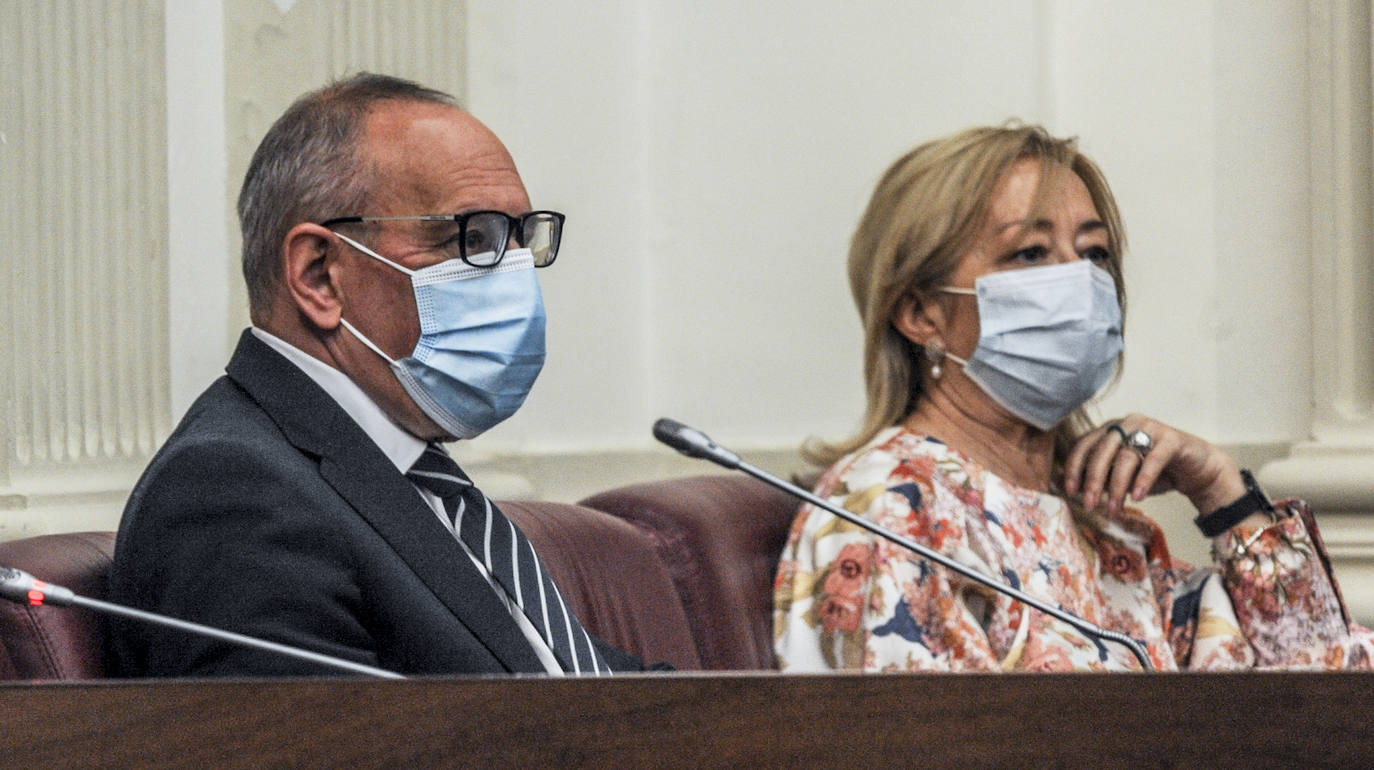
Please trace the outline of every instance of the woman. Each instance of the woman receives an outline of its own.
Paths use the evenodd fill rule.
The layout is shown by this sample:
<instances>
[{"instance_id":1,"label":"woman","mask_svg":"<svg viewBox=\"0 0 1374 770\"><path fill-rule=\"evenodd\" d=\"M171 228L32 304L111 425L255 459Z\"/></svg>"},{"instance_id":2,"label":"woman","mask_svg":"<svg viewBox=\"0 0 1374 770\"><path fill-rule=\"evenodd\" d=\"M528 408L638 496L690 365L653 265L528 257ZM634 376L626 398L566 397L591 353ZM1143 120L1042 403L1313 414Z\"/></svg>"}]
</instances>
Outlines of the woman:
<instances>
[{"instance_id":1,"label":"woman","mask_svg":"<svg viewBox=\"0 0 1374 770\"><path fill-rule=\"evenodd\" d=\"M1299 500L1271 504L1231 457L1201 439L1137 414L1093 428L1081 408L1116 373L1123 339L1122 226L1109 188L1097 167L1068 140L1055 139L1037 126L974 129L920 146L896 162L880 181L852 242L848 274L865 329L867 408L861 432L846 442L810 447L811 458L829 467L816 486L818 495L1067 611L1143 642L1156 670L1267 667L1369 668L1374 655L1370 632L1350 623L1310 512ZM1128 648L1092 641L1067 624L1015 602L810 505L802 507L783 554L776 583L775 643L784 670L1135 670L1141 666ZM1184 493L1199 511L1198 526L1213 539L1214 567L1198 570L1171 558L1159 527L1124 503L1169 489Z\"/></svg>"}]
</instances>

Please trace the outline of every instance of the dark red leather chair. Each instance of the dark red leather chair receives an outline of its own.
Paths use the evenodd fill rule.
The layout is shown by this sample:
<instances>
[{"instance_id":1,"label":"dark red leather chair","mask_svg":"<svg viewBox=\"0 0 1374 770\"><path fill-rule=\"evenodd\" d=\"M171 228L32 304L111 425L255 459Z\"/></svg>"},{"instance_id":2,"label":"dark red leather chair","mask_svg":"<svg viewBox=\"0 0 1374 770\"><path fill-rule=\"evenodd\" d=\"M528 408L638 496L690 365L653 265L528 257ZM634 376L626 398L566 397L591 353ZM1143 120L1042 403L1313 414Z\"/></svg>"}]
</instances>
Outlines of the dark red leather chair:
<instances>
[{"instance_id":1,"label":"dark red leather chair","mask_svg":"<svg viewBox=\"0 0 1374 770\"><path fill-rule=\"evenodd\" d=\"M90 611L74 607L30 606L0 600L0 679L89 679L103 677L106 671L101 621ZM113 532L83 532L40 536L0 543L0 565L23 570L42 580L69 588L80 595L99 599L104 597L115 537Z\"/></svg>"},{"instance_id":2,"label":"dark red leather chair","mask_svg":"<svg viewBox=\"0 0 1374 770\"><path fill-rule=\"evenodd\" d=\"M631 524L596 510L568 504L528 501L503 501L499 505L528 536L580 619L595 635L652 663L667 662L680 669L700 669L702 665L679 595L650 538ZM0 601L0 679L91 679L106 676L102 621L85 609L42 606L36 608ZM39 536L0 544L0 565L17 568L91 598L103 599L115 536L111 531Z\"/></svg>"},{"instance_id":3,"label":"dark red leather chair","mask_svg":"<svg viewBox=\"0 0 1374 770\"><path fill-rule=\"evenodd\" d=\"M791 498L745 476L696 476L629 486L600 493L577 505L536 501L503 501L500 506L528 536L584 624L600 637L651 662L665 661L682 670L775 668L771 628L773 580L779 554L797 507ZM4 602L0 604L0 679L89 679L105 676L102 621L85 609L33 607ZM0 565L20 569L91 598L104 598L115 533L91 532L43 536L0 543Z\"/></svg>"},{"instance_id":4,"label":"dark red leather chair","mask_svg":"<svg viewBox=\"0 0 1374 770\"><path fill-rule=\"evenodd\" d=\"M651 537L628 522L586 507L542 501L502 501L498 505L530 539L541 559L581 622L598 637L651 663L666 662L683 671L703 668L690 626L673 581Z\"/></svg>"},{"instance_id":5,"label":"dark red leather chair","mask_svg":"<svg viewBox=\"0 0 1374 770\"><path fill-rule=\"evenodd\" d=\"M793 498L745 475L705 475L632 485L596 494L581 501L581 505L597 508L635 525L652 541L675 586L688 621L703 668L710 670L740 669L753 670L777 668L772 641L773 585L779 557L799 503Z\"/></svg>"}]
</instances>

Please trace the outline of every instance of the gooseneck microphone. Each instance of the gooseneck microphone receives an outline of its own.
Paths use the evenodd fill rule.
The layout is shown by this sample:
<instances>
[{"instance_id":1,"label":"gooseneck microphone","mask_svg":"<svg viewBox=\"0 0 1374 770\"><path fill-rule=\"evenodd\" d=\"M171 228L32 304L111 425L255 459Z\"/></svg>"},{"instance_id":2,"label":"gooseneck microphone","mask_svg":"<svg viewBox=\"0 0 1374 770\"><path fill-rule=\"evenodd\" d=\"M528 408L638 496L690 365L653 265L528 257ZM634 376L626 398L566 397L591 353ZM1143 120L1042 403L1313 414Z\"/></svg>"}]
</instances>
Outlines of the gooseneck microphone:
<instances>
[{"instance_id":1,"label":"gooseneck microphone","mask_svg":"<svg viewBox=\"0 0 1374 770\"><path fill-rule=\"evenodd\" d=\"M64 587L47 583L21 570L0 566L0 597L31 606L49 605L63 607L76 606L107 614L128 618L172 628L241 646L270 652L314 663L337 670L389 679L404 679L400 674L347 660L170 617L81 596Z\"/></svg>"},{"instance_id":2,"label":"gooseneck microphone","mask_svg":"<svg viewBox=\"0 0 1374 770\"><path fill-rule=\"evenodd\" d=\"M731 470L739 470L791 495L801 499L872 533L912 551L955 572L1068 624L1092 639L1116 642L1130 650L1145 671L1154 670L1143 647L1138 641L1122 633L1102 628L1066 611L1048 604L926 546L889 530L745 462L735 453L717 444L702 432L668 418L661 418L653 425L653 435L661 442L689 457L708 460Z\"/></svg>"}]
</instances>

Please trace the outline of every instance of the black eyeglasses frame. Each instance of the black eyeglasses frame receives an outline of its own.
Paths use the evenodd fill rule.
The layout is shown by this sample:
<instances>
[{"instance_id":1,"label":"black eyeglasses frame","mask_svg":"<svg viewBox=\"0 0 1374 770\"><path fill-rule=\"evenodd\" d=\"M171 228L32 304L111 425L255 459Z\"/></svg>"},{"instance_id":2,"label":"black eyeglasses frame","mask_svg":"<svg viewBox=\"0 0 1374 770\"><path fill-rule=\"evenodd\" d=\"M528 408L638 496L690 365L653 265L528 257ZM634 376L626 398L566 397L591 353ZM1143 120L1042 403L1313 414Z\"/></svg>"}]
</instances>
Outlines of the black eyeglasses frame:
<instances>
[{"instance_id":1,"label":"black eyeglasses frame","mask_svg":"<svg viewBox=\"0 0 1374 770\"><path fill-rule=\"evenodd\" d=\"M513 216L501 211L491 210L476 210L457 214L439 214L377 217L359 216L346 216L329 218L319 223L323 227L347 224L363 224L402 221L456 222L459 227L459 255L463 262L476 267L496 267L504 257L506 247L512 232L519 247L527 247L525 225L528 220L536 218L552 221L550 244L545 260L535 256L535 268L548 267L554 263L561 243L561 235L566 216L559 212L548 210L534 210L518 216ZM469 219L480 215L504 217L507 225L507 237L496 242L501 243L501 252L488 264L473 263L468 257L466 250L467 227Z\"/></svg>"}]
</instances>

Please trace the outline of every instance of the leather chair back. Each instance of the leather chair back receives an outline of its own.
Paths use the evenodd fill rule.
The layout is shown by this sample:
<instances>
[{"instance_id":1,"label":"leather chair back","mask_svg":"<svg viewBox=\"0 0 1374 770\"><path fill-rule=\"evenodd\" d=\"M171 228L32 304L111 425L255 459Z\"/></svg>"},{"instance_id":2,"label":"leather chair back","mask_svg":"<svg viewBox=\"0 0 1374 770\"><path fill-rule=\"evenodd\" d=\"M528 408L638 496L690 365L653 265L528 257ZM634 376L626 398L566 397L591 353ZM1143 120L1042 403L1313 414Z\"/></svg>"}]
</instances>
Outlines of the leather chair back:
<instances>
[{"instance_id":1,"label":"leather chair back","mask_svg":"<svg viewBox=\"0 0 1374 770\"><path fill-rule=\"evenodd\" d=\"M756 670L777 668L772 641L773 587L779 557L799 505L795 499L755 479L740 475L705 475L632 485L603 492L581 501L582 505L597 508L635 525L650 537L674 584L687 616L702 666L709 670Z\"/></svg>"},{"instance_id":2,"label":"leather chair back","mask_svg":"<svg viewBox=\"0 0 1374 770\"><path fill-rule=\"evenodd\" d=\"M499 501L498 506L526 534L577 617L591 633L621 649L636 654L647 663L669 662L676 668L686 670L702 668L690 627L673 582L648 535L629 523L588 507L543 501Z\"/></svg>"},{"instance_id":3,"label":"leather chair back","mask_svg":"<svg viewBox=\"0 0 1374 770\"><path fill-rule=\"evenodd\" d=\"M95 613L77 607L26 606L0 600L0 680L90 679L103 677L106 672L103 625ZM87 598L103 599L106 591L108 569L112 558L115 535L111 532L83 532L40 536L0 543L0 565L23 570L44 581L66 587Z\"/></svg>"},{"instance_id":4,"label":"leather chair back","mask_svg":"<svg viewBox=\"0 0 1374 770\"><path fill-rule=\"evenodd\" d=\"M501 501L502 510L527 534L582 622L599 637L652 663L665 661L682 670L775 668L771 639L772 587L777 561L796 508L792 499L750 478L718 475L686 478L623 487L595 495L580 505L535 501ZM103 621L85 608L33 607L4 602L0 604L0 679L91 679L106 676ZM91 598L104 599L115 536L112 532L86 532L42 536L0 543L0 565L17 568Z\"/></svg>"}]
</instances>

